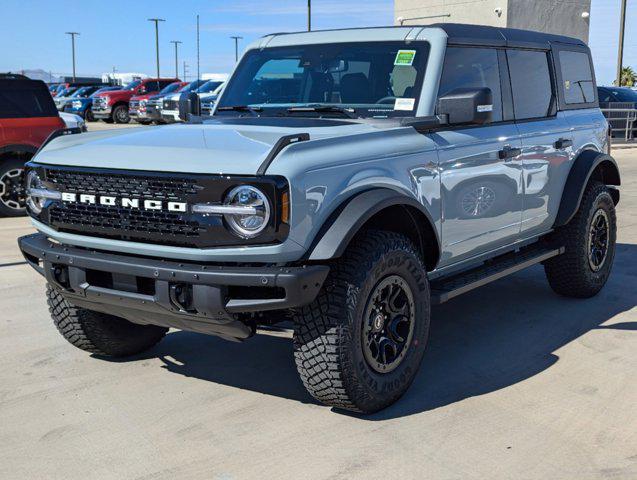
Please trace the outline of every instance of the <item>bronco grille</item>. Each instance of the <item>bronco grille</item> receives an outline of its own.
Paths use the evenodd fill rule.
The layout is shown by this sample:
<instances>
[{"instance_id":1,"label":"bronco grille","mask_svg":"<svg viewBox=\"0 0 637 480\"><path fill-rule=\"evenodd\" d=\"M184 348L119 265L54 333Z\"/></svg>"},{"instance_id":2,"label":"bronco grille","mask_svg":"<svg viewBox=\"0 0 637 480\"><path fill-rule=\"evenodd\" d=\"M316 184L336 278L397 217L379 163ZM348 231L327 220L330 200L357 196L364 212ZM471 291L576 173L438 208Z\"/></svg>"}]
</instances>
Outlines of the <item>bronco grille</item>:
<instances>
[{"instance_id":1,"label":"bronco grille","mask_svg":"<svg viewBox=\"0 0 637 480\"><path fill-rule=\"evenodd\" d=\"M197 220L181 213L125 208L118 206L93 205L73 203L60 203L49 208L50 224L64 230L83 233L90 232L111 238L127 240L152 240L157 243L194 246L192 239L205 231ZM72 193L110 196L185 202L203 188L191 179L87 173L52 169L47 172L47 180L53 184L56 190Z\"/></svg>"},{"instance_id":2,"label":"bronco grille","mask_svg":"<svg viewBox=\"0 0 637 480\"><path fill-rule=\"evenodd\" d=\"M287 235L287 227L281 229L273 224L260 238L241 241L226 227L222 216L193 213L189 207L197 203L222 203L227 193L239 184L255 182L254 177L250 178L225 176L142 172L127 170L104 170L75 167L42 167L42 176L47 187L68 194L74 194L78 199L82 196L109 197L119 199L113 204L105 204L99 201L89 202L59 200L50 202L37 219L59 231L120 240L196 248L245 244L273 243ZM262 177L258 182L259 187L275 202L277 188L287 188L285 182L274 178ZM186 206L183 211L173 211L164 207L173 201ZM162 209L145 209L145 200L153 201L162 205ZM136 207L118 201L124 198L140 200Z\"/></svg>"},{"instance_id":3,"label":"bronco grille","mask_svg":"<svg viewBox=\"0 0 637 480\"><path fill-rule=\"evenodd\" d=\"M176 100L164 100L163 103L163 109L168 110L178 110L178 101Z\"/></svg>"}]
</instances>

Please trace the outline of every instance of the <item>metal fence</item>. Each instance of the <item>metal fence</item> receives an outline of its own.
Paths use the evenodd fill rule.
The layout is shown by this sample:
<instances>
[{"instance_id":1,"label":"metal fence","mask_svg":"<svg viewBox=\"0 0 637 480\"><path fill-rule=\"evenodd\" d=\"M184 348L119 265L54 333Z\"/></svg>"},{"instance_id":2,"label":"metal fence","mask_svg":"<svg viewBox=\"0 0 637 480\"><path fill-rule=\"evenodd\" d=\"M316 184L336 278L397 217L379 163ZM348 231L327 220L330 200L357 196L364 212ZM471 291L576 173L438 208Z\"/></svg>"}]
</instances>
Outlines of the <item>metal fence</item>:
<instances>
[{"instance_id":1,"label":"metal fence","mask_svg":"<svg viewBox=\"0 0 637 480\"><path fill-rule=\"evenodd\" d=\"M609 123L610 128L613 133L619 133L623 136L625 141L634 141L637 136L637 104L633 102L600 102L600 108Z\"/></svg>"}]
</instances>

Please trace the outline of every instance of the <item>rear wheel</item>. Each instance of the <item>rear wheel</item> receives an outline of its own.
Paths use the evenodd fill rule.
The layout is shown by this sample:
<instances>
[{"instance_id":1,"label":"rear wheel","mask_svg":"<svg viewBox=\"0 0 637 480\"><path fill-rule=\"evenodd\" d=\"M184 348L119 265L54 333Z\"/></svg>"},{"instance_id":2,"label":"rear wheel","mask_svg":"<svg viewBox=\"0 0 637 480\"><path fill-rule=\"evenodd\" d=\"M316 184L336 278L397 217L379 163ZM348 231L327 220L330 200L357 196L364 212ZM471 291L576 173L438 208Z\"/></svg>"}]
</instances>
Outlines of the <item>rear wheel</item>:
<instances>
[{"instance_id":1,"label":"rear wheel","mask_svg":"<svg viewBox=\"0 0 637 480\"><path fill-rule=\"evenodd\" d=\"M119 105L113 108L112 114L112 118L115 123L122 124L126 124L130 122L130 118L127 105Z\"/></svg>"},{"instance_id":2,"label":"rear wheel","mask_svg":"<svg viewBox=\"0 0 637 480\"><path fill-rule=\"evenodd\" d=\"M425 269L416 249L408 239L396 233L369 231L354 241L342 258L337 261L316 300L311 304L295 312L294 352L297 369L306 388L313 397L329 406L365 413L372 413L390 405L403 395L414 379L423 356L428 334L430 295Z\"/></svg>"},{"instance_id":3,"label":"rear wheel","mask_svg":"<svg viewBox=\"0 0 637 480\"><path fill-rule=\"evenodd\" d=\"M23 216L26 212L25 204L26 198L24 171L24 160L18 159L12 159L4 161L0 161L0 216Z\"/></svg>"},{"instance_id":4,"label":"rear wheel","mask_svg":"<svg viewBox=\"0 0 637 480\"><path fill-rule=\"evenodd\" d=\"M578 211L570 222L556 231L556 239L559 244L565 246L565 254L549 259L545 264L545 271L551 288L558 294L570 297L587 298L596 295L604 286L610 274L614 258L616 243L616 216L614 203L607 187L598 181L587 185Z\"/></svg>"},{"instance_id":5,"label":"rear wheel","mask_svg":"<svg viewBox=\"0 0 637 480\"><path fill-rule=\"evenodd\" d=\"M76 347L85 351L105 356L122 357L138 354L152 347L164 337L168 329L159 326L134 324L122 318L77 307L65 300L63 296L47 285L47 293L49 309L54 323L58 330L67 341Z\"/></svg>"}]
</instances>

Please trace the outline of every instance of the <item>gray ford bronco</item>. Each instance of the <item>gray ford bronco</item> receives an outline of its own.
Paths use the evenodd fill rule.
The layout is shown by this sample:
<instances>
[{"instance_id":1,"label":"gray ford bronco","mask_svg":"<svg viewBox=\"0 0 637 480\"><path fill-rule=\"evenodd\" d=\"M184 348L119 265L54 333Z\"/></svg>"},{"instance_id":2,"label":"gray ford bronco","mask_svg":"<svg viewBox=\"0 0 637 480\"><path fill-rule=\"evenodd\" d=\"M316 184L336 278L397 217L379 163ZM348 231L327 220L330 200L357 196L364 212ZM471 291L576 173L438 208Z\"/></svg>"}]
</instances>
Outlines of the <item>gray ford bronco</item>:
<instances>
[{"instance_id":1,"label":"gray ford bronco","mask_svg":"<svg viewBox=\"0 0 637 480\"><path fill-rule=\"evenodd\" d=\"M369 414L392 404L406 391L416 375L427 343L431 306L535 264L542 263L551 288L560 295L587 299L599 292L609 277L615 251L619 171L609 152L608 125L600 111L589 49L580 40L519 30L448 24L423 27L393 27L268 35L248 47L210 116L199 116L197 99L185 93L180 100L180 113L188 122L179 125L107 131L60 137L49 142L28 164L28 208L37 233L18 240L26 260L46 278L50 312L60 333L76 347L104 356L128 356L150 349L172 328L217 335L229 340L244 340L259 332L293 332L295 362L304 385L315 399L335 407Z\"/></svg>"}]
</instances>

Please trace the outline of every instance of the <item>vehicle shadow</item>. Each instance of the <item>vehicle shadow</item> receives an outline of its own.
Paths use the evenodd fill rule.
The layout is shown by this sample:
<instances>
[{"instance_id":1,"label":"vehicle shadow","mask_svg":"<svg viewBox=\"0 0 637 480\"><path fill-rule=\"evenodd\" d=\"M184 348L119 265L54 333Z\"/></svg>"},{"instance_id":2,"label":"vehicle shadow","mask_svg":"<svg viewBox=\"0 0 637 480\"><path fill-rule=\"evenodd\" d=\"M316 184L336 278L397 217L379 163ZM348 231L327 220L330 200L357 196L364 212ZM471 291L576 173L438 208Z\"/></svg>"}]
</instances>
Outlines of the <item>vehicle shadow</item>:
<instances>
[{"instance_id":1,"label":"vehicle shadow","mask_svg":"<svg viewBox=\"0 0 637 480\"><path fill-rule=\"evenodd\" d=\"M546 281L542 267L538 266L491 284L433 309L429 345L420 371L413 385L399 402L378 414L359 418L367 420L381 420L406 416L442 407L462 400L508 387L542 372L558 361L557 350L593 329L637 330L637 322L626 322L601 326L604 322L637 305L637 294L626 286L637 284L637 244L619 244L612 275L605 289L595 298L584 300L563 298L553 293ZM286 339L258 336L242 344L229 342L213 337L185 332L174 332L145 356L160 358L169 372L302 402L314 402L305 391L297 375L293 359L291 342Z\"/></svg>"}]
</instances>

